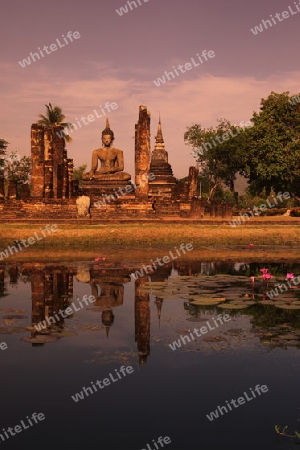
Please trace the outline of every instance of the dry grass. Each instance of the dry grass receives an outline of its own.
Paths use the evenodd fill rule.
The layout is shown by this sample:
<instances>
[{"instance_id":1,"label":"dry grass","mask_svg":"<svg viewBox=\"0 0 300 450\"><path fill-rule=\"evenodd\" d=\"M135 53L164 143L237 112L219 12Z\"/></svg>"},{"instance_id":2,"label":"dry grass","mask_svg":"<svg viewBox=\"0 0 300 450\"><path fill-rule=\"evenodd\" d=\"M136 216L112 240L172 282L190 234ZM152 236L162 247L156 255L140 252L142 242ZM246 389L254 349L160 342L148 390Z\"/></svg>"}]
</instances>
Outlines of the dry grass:
<instances>
[{"instance_id":1,"label":"dry grass","mask_svg":"<svg viewBox=\"0 0 300 450\"><path fill-rule=\"evenodd\" d=\"M16 259L25 259L43 256L57 258L70 255L74 257L91 257L98 253L116 255L122 255L129 252L137 257L145 257L145 250L147 250L146 257L151 259L153 252L156 256L183 243L192 243L194 248L193 256L219 258L225 254L233 258L243 252L250 256L247 246L251 242L254 246L251 254L264 256L266 252L277 255L286 253L286 257L299 255L300 239L300 226L294 225L287 226L267 225L250 225L233 228L228 225L198 225L186 224L182 225L166 224L159 225L155 224L111 224L109 225L77 226L59 225L57 232L50 235L27 248L9 257L9 260ZM41 236L40 228L44 229L43 225L5 224L0 226L0 251L5 250L8 245L12 246L14 240L27 239L36 232Z\"/></svg>"}]
</instances>

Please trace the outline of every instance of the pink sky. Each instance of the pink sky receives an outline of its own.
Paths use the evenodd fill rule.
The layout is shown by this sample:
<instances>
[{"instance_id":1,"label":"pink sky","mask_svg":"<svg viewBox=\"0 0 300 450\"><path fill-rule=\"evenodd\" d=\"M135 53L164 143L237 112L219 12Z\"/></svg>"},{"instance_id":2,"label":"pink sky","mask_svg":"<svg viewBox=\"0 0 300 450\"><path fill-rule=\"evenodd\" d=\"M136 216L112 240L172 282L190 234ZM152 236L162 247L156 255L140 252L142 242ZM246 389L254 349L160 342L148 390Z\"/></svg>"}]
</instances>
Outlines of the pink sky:
<instances>
[{"instance_id":1,"label":"pink sky","mask_svg":"<svg viewBox=\"0 0 300 450\"><path fill-rule=\"evenodd\" d=\"M206 126L216 126L218 118L225 117L235 123L249 120L254 110L258 110L261 98L269 95L271 91L299 93L299 70L298 51L300 12L255 35L249 30L274 15L295 7L293 1L269 0L256 3L237 0L228 0L222 4L205 0L149 0L120 17L115 10L126 4L125 0L95 1L53 1L49 4L35 0L11 0L2 6L0 35L1 49L1 137L10 143L8 151L16 150L22 155L30 155L30 127L37 119L38 113L45 113L45 103L61 106L68 122L92 114L107 102L116 102L119 107L108 115L111 126L115 133L115 146L124 150L125 170L134 176L134 126L137 121L139 105L146 105L151 113L151 145L153 150L158 118L160 111L166 147L176 177L186 176L190 165L195 161L183 140L186 127L196 123ZM101 146L101 132L105 126L105 118L97 119L72 133L73 143L68 144L68 156L74 159L75 166L86 163L89 170L92 150ZM216 56L159 87L152 82L179 64L184 65L204 50L213 50ZM23 68L18 63L40 48L51 45L58 39L62 42L68 31L80 32L80 38L34 62Z\"/></svg>"}]
</instances>

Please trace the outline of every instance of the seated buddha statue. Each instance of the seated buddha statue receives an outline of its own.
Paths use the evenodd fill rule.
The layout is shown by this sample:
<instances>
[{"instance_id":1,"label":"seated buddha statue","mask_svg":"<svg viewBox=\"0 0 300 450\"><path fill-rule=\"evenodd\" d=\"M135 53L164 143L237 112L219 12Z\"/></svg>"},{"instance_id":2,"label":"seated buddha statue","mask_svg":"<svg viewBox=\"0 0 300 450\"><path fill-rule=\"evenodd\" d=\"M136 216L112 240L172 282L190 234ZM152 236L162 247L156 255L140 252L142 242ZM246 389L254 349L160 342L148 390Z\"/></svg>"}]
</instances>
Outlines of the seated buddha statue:
<instances>
[{"instance_id":1,"label":"seated buddha statue","mask_svg":"<svg viewBox=\"0 0 300 450\"><path fill-rule=\"evenodd\" d=\"M102 132L102 141L103 147L96 149L92 153L92 160L91 169L89 175L85 178L107 181L121 180L126 181L131 179L130 174L124 172L124 164L123 151L119 149L112 147L114 139L114 132L110 128L108 118L106 121L106 128ZM98 161L100 161L100 167L98 170Z\"/></svg>"}]
</instances>

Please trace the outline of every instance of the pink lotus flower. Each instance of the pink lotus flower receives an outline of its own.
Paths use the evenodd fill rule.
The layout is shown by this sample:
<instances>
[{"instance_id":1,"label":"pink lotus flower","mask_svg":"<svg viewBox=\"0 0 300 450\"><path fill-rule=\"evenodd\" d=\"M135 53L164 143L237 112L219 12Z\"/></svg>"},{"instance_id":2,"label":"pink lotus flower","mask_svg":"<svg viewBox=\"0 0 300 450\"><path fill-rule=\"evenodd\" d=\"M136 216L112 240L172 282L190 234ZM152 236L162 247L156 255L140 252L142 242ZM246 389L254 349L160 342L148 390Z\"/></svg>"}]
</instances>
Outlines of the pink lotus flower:
<instances>
[{"instance_id":1,"label":"pink lotus flower","mask_svg":"<svg viewBox=\"0 0 300 450\"><path fill-rule=\"evenodd\" d=\"M107 258L103 257L102 260L105 261L106 259Z\"/></svg>"},{"instance_id":2,"label":"pink lotus flower","mask_svg":"<svg viewBox=\"0 0 300 450\"><path fill-rule=\"evenodd\" d=\"M263 275L262 276L264 280L269 279L273 278L272 277L272 275L268 273L263 273Z\"/></svg>"},{"instance_id":3,"label":"pink lotus flower","mask_svg":"<svg viewBox=\"0 0 300 450\"><path fill-rule=\"evenodd\" d=\"M264 274L267 274L268 270L268 268L263 268L259 270Z\"/></svg>"},{"instance_id":4,"label":"pink lotus flower","mask_svg":"<svg viewBox=\"0 0 300 450\"><path fill-rule=\"evenodd\" d=\"M94 259L96 262L97 262L101 259L98 257Z\"/></svg>"},{"instance_id":5,"label":"pink lotus flower","mask_svg":"<svg viewBox=\"0 0 300 450\"><path fill-rule=\"evenodd\" d=\"M248 249L252 249L254 245L255 244L250 243L249 245L248 243Z\"/></svg>"},{"instance_id":6,"label":"pink lotus flower","mask_svg":"<svg viewBox=\"0 0 300 450\"><path fill-rule=\"evenodd\" d=\"M286 278L287 280L295 278L294 277L294 273L287 273Z\"/></svg>"}]
</instances>

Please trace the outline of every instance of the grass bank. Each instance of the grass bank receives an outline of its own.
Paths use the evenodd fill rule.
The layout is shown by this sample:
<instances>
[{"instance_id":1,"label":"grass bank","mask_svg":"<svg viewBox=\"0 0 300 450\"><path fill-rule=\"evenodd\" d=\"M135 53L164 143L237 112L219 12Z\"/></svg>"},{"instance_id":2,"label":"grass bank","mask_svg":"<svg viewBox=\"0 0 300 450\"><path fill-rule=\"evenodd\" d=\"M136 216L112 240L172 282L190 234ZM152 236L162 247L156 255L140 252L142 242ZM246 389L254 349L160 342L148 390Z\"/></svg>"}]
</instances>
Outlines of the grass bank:
<instances>
[{"instance_id":1,"label":"grass bank","mask_svg":"<svg viewBox=\"0 0 300 450\"><path fill-rule=\"evenodd\" d=\"M138 257L145 256L151 258L153 254L157 255L183 243L192 243L194 248L193 257L197 254L202 258L206 255L217 257L225 253L233 258L239 254L248 250L248 243L253 244L252 254L258 256L266 253L275 255L286 253L295 256L300 254L300 226L294 225L287 226L269 225L250 225L233 228L228 225L198 225L186 224L182 225L172 224L126 224L96 225L65 225L59 225L56 232L3 260L19 260L39 258L43 256L50 259L55 258L72 257L79 258L98 256L98 253L109 255L122 255L129 252ZM40 235L44 225L10 224L2 224L0 228L0 251L4 251L9 246L14 245L14 240L27 240L36 233Z\"/></svg>"}]
</instances>

